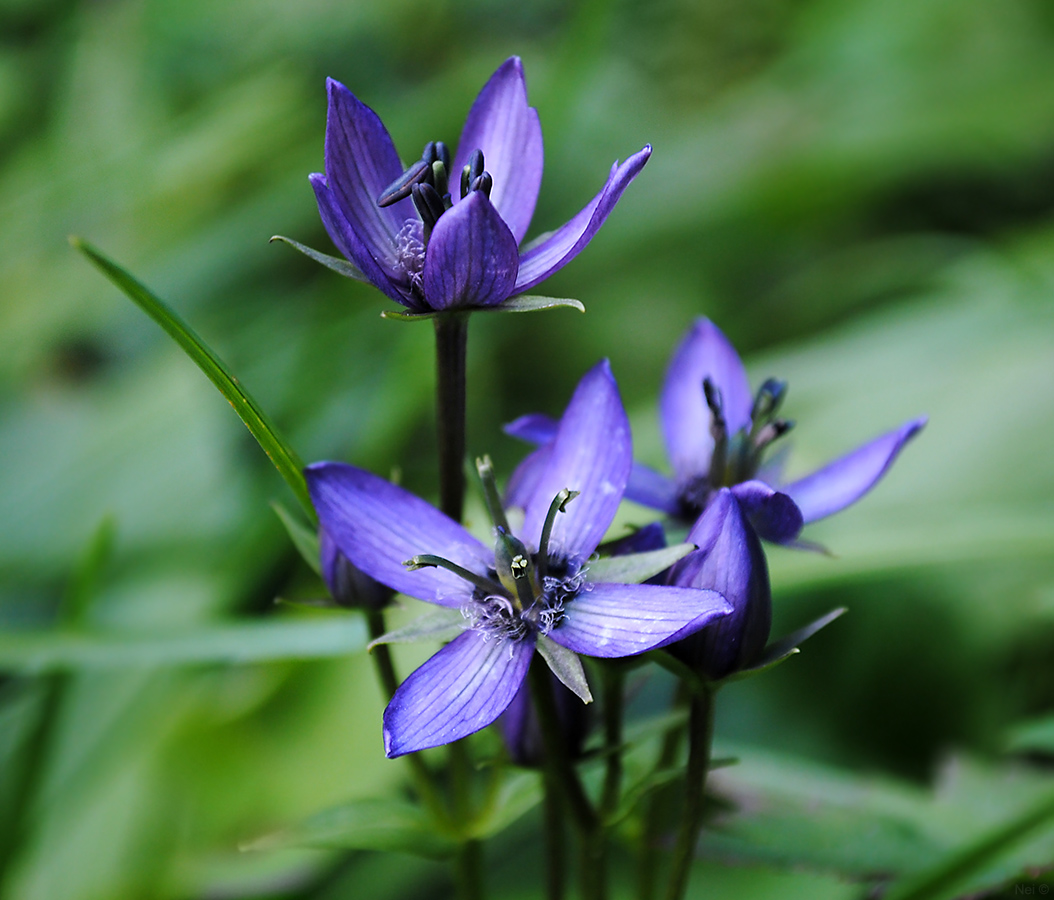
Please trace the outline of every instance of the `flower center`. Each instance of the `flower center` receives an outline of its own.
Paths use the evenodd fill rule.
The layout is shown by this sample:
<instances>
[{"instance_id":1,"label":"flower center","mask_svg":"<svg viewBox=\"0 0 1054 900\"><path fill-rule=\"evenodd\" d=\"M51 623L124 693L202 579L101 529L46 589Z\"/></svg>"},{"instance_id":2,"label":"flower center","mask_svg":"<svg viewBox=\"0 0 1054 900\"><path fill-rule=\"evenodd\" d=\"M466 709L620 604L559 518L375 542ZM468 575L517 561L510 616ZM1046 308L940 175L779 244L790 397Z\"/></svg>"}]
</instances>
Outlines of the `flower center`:
<instances>
[{"instance_id":1,"label":"flower center","mask_svg":"<svg viewBox=\"0 0 1054 900\"><path fill-rule=\"evenodd\" d=\"M452 208L453 202L448 189L451 161L449 150L444 142L429 142L425 147L421 158L410 166L404 173L387 187L377 199L378 207L386 207L410 196L421 218L422 228L421 246L426 246L432 230L444 212ZM485 171L483 154L478 148L472 154L467 165L463 167L460 178L460 195L463 200L472 191L481 191L489 198L493 183L491 175Z\"/></svg>"},{"instance_id":2,"label":"flower center","mask_svg":"<svg viewBox=\"0 0 1054 900\"><path fill-rule=\"evenodd\" d=\"M722 392L708 376L703 382L705 400L711 413L710 430L714 445L708 472L692 478L679 488L679 499L685 518L694 520L703 510L711 492L722 487L730 487L753 478L760 467L764 453L769 446L792 429L795 422L776 417L787 391L787 383L773 378L766 380L757 392L751 411L750 425L730 435L724 413Z\"/></svg>"}]
</instances>

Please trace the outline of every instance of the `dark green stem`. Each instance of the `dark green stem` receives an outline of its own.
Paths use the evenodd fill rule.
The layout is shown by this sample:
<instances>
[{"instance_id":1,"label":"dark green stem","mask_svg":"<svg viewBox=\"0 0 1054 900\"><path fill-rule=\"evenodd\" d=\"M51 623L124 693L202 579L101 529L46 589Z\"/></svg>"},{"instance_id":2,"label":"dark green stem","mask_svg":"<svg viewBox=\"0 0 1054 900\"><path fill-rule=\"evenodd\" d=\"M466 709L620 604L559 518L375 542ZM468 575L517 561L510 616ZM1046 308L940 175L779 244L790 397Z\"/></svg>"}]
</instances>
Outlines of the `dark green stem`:
<instances>
[{"instance_id":1,"label":"dark green stem","mask_svg":"<svg viewBox=\"0 0 1054 900\"><path fill-rule=\"evenodd\" d=\"M443 512L459 523L462 517L465 485L464 475L466 408L466 368L468 313L448 313L435 317L437 380L437 399L436 412L439 450L440 506Z\"/></svg>"},{"instance_id":2,"label":"dark green stem","mask_svg":"<svg viewBox=\"0 0 1054 900\"><path fill-rule=\"evenodd\" d=\"M452 801L452 817L456 828L463 830L469 826L475 816L472 792L472 779L473 767L466 740L460 740L449 745ZM482 847L478 840L462 838L457 850L454 863L459 897L463 900L479 900L483 897L482 882Z\"/></svg>"},{"instance_id":3,"label":"dark green stem","mask_svg":"<svg viewBox=\"0 0 1054 900\"><path fill-rule=\"evenodd\" d=\"M656 894L660 858L659 845L662 833L671 805L671 791L665 786L654 791L649 799L644 818L641 842L642 847L638 875L638 900L653 900ZM661 774L676 764L684 730L684 723L678 722L666 730L654 772ZM683 708L688 702L691 695L684 683L679 681L673 703L674 710Z\"/></svg>"},{"instance_id":4,"label":"dark green stem","mask_svg":"<svg viewBox=\"0 0 1054 900\"><path fill-rule=\"evenodd\" d=\"M606 768L601 804L601 817L606 823L617 812L621 795L622 761L621 751L623 718L623 699L625 675L617 663L603 666L603 689Z\"/></svg>"},{"instance_id":5,"label":"dark green stem","mask_svg":"<svg viewBox=\"0 0 1054 900\"><path fill-rule=\"evenodd\" d=\"M544 832L543 836L547 860L546 879L546 900L563 900L565 893L566 861L564 825L558 785L554 783L548 770L544 775Z\"/></svg>"},{"instance_id":6,"label":"dark green stem","mask_svg":"<svg viewBox=\"0 0 1054 900\"><path fill-rule=\"evenodd\" d=\"M546 791L557 792L569 811L579 837L580 851L579 874L582 900L603 900L606 894L606 884L603 860L603 831L602 824L584 789L568 753L561 729L550 675L546 666L536 659L529 671L531 689L545 748Z\"/></svg>"},{"instance_id":7,"label":"dark green stem","mask_svg":"<svg viewBox=\"0 0 1054 900\"><path fill-rule=\"evenodd\" d=\"M708 686L692 697L689 721L689 754L685 785L684 805L681 823L674 852L671 875L665 900L682 900L686 890L703 816L705 782L709 768L714 720L714 689Z\"/></svg>"}]
</instances>

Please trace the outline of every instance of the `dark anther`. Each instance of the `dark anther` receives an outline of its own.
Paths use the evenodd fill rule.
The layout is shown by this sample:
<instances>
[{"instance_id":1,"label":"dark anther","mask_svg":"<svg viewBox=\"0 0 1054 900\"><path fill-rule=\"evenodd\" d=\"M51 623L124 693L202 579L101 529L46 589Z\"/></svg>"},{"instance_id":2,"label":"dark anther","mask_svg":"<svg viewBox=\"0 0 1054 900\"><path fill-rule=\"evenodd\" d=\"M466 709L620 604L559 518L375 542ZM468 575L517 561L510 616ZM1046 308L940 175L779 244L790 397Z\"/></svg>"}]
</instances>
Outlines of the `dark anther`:
<instances>
[{"instance_id":1,"label":"dark anther","mask_svg":"<svg viewBox=\"0 0 1054 900\"><path fill-rule=\"evenodd\" d=\"M719 387L708 377L703 379L703 387L706 403L714 417L723 419L723 401L722 394Z\"/></svg>"},{"instance_id":2,"label":"dark anther","mask_svg":"<svg viewBox=\"0 0 1054 900\"><path fill-rule=\"evenodd\" d=\"M422 155L421 160L429 166L439 158L436 142L430 141L425 145Z\"/></svg>"},{"instance_id":3,"label":"dark anther","mask_svg":"<svg viewBox=\"0 0 1054 900\"><path fill-rule=\"evenodd\" d=\"M416 162L397 179L389 185L377 200L378 206L386 207L411 195L413 187L421 183L427 183L432 177L432 166L423 159Z\"/></svg>"},{"instance_id":4,"label":"dark anther","mask_svg":"<svg viewBox=\"0 0 1054 900\"><path fill-rule=\"evenodd\" d=\"M767 424L759 431L754 440L755 448L756 452L759 452L765 447L777 440L790 431L794 427L795 422L791 420L787 420L777 419Z\"/></svg>"},{"instance_id":5,"label":"dark anther","mask_svg":"<svg viewBox=\"0 0 1054 900\"><path fill-rule=\"evenodd\" d=\"M484 171L484 157L481 150L476 149L471 155L468 162L469 170L469 180L470 182L482 175Z\"/></svg>"},{"instance_id":6,"label":"dark anther","mask_svg":"<svg viewBox=\"0 0 1054 900\"><path fill-rule=\"evenodd\" d=\"M470 186L470 191L480 191L489 198L493 185L493 180L491 175L487 172L483 172L481 175L473 180Z\"/></svg>"},{"instance_id":7,"label":"dark anther","mask_svg":"<svg viewBox=\"0 0 1054 900\"><path fill-rule=\"evenodd\" d=\"M443 163L445 169L448 173L451 168L451 157L449 149L445 143L441 141L435 143L436 157L438 161Z\"/></svg>"},{"instance_id":8,"label":"dark anther","mask_svg":"<svg viewBox=\"0 0 1054 900\"><path fill-rule=\"evenodd\" d=\"M769 378L761 386L757 393L750 417L755 424L767 420L778 411L785 397L788 387L787 382L773 378Z\"/></svg>"},{"instance_id":9,"label":"dark anther","mask_svg":"<svg viewBox=\"0 0 1054 900\"><path fill-rule=\"evenodd\" d=\"M434 227L439 218L445 210L442 198L430 184L413 184L411 192L412 198L426 228L430 230Z\"/></svg>"}]
</instances>

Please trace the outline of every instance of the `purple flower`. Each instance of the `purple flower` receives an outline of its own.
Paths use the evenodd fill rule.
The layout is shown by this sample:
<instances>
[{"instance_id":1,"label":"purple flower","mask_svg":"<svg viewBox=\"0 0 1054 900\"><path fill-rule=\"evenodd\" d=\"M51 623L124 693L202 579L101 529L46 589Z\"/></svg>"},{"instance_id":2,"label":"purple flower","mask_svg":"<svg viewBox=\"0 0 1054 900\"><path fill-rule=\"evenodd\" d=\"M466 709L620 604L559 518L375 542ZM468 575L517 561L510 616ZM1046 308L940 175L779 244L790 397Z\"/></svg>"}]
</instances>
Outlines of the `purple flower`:
<instances>
[{"instance_id":1,"label":"purple flower","mask_svg":"<svg viewBox=\"0 0 1054 900\"><path fill-rule=\"evenodd\" d=\"M529 494L523 494L523 523L515 537L505 521L496 521L497 545L489 549L458 524L422 500L372 474L345 464L319 462L305 471L320 523L341 551L357 568L393 589L428 602L461 610L467 622L464 631L406 679L393 697L384 715L385 748L390 757L454 741L489 725L509 706L524 680L536 648L560 679L574 690L582 669L575 653L604 657L630 656L664 645L729 612L729 606L717 592L665 586L610 583L590 580L588 562L616 513L629 475L632 453L629 425L606 360L583 377L559 425ZM505 520L499 507L494 518Z\"/></svg>"},{"instance_id":2,"label":"purple flower","mask_svg":"<svg viewBox=\"0 0 1054 900\"><path fill-rule=\"evenodd\" d=\"M701 317L681 342L671 361L660 399L660 417L674 478L635 463L626 489L625 498L662 511L691 525L687 540L700 548L672 566L667 583L718 590L732 603L733 612L670 650L714 679L752 664L765 646L771 625L771 600L767 566L759 538L793 546L804 524L831 515L861 498L881 479L905 444L925 425L925 418L913 419L802 479L781 486L776 472L763 466L764 451L794 425L777 416L786 392L786 383L769 378L754 395L741 360L725 336L711 321ZM553 420L533 414L509 424L506 432L541 445L531 457L543 457L553 434Z\"/></svg>"},{"instance_id":3,"label":"purple flower","mask_svg":"<svg viewBox=\"0 0 1054 900\"><path fill-rule=\"evenodd\" d=\"M325 147L325 174L310 175L323 223L337 248L369 282L412 312L491 307L542 282L584 249L650 155L650 145L612 169L602 190L569 222L521 252L518 248L526 235L535 207L543 171L542 135L536 109L529 107L521 61L514 57L502 64L483 88L468 114L454 159L442 142L429 142L421 159L405 171L388 133L378 116L342 85L331 79L327 82L329 101Z\"/></svg>"}]
</instances>

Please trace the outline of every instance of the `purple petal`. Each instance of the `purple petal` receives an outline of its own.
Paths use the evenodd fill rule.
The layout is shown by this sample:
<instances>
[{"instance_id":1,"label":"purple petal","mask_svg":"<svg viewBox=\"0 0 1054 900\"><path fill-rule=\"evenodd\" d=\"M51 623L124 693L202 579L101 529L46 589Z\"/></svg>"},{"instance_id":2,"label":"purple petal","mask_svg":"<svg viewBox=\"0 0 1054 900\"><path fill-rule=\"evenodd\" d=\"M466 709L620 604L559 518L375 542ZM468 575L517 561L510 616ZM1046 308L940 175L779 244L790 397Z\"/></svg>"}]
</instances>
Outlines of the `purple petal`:
<instances>
[{"instance_id":1,"label":"purple petal","mask_svg":"<svg viewBox=\"0 0 1054 900\"><path fill-rule=\"evenodd\" d=\"M355 567L339 549L325 528L319 528L319 536L321 573L332 597L339 605L347 607L363 607L373 609L381 609L391 600L391 591Z\"/></svg>"},{"instance_id":2,"label":"purple petal","mask_svg":"<svg viewBox=\"0 0 1054 900\"><path fill-rule=\"evenodd\" d=\"M362 243L338 204L323 175L316 173L308 177L315 192L321 219L332 241L342 255L357 266L375 287L400 304L413 308L415 304L411 295L401 287L390 269L378 262Z\"/></svg>"},{"instance_id":3,"label":"purple petal","mask_svg":"<svg viewBox=\"0 0 1054 900\"><path fill-rule=\"evenodd\" d=\"M625 492L625 499L674 516L681 511L676 484L672 479L644 465L634 462Z\"/></svg>"},{"instance_id":4,"label":"purple petal","mask_svg":"<svg viewBox=\"0 0 1054 900\"><path fill-rule=\"evenodd\" d=\"M409 571L402 563L416 555L429 554L443 557L477 574L485 575L494 555L463 528L426 502L376 475L346 464L325 462L311 465L305 470L310 494L321 524L347 558L362 571L397 591L440 605L458 607L472 596L473 587L449 570L432 568Z\"/></svg>"},{"instance_id":5,"label":"purple petal","mask_svg":"<svg viewBox=\"0 0 1054 900\"><path fill-rule=\"evenodd\" d=\"M669 580L672 585L719 591L732 606L732 613L709 627L674 645L670 650L688 664L712 678L721 678L756 661L766 644L771 626L771 596L765 557L758 537L744 516L735 495L729 489L722 489L713 495L687 538L700 548L674 565Z\"/></svg>"},{"instance_id":6,"label":"purple petal","mask_svg":"<svg viewBox=\"0 0 1054 900\"><path fill-rule=\"evenodd\" d=\"M611 542L605 545L605 552L611 556L615 556L642 553L663 549L667 546L666 536L662 523L654 522L638 529L626 537Z\"/></svg>"},{"instance_id":7,"label":"purple petal","mask_svg":"<svg viewBox=\"0 0 1054 900\"><path fill-rule=\"evenodd\" d=\"M515 238L492 204L482 192L474 191L455 207L441 216L432 233L426 252L423 276L424 293L429 307L438 310L461 307L484 307L498 304L512 294L518 267L518 252Z\"/></svg>"},{"instance_id":8,"label":"purple petal","mask_svg":"<svg viewBox=\"0 0 1054 900\"><path fill-rule=\"evenodd\" d=\"M518 507L524 509L537 490L548 468L551 456L552 448L551 443L542 446L531 452L515 469L506 486L504 504L506 508Z\"/></svg>"},{"instance_id":9,"label":"purple petal","mask_svg":"<svg viewBox=\"0 0 1054 900\"><path fill-rule=\"evenodd\" d=\"M504 426L503 431L510 436L532 444L539 445L547 443L555 438L560 423L551 417L538 413L522 416Z\"/></svg>"},{"instance_id":10,"label":"purple petal","mask_svg":"<svg viewBox=\"0 0 1054 900\"><path fill-rule=\"evenodd\" d=\"M629 425L608 360L602 360L581 379L561 419L557 434L551 445L550 461L526 503L523 536L528 543L537 542L553 498L564 488L580 492L555 519L550 544L552 550L571 559L584 560L596 548L613 519L623 495L632 462L632 444Z\"/></svg>"},{"instance_id":11,"label":"purple petal","mask_svg":"<svg viewBox=\"0 0 1054 900\"><path fill-rule=\"evenodd\" d=\"M490 199L519 244L526 234L534 211L542 177L544 159L541 127L536 110L528 106L525 80L520 58L512 57L500 66L477 96L464 125L450 176L452 185L456 185L472 153L478 149L483 152L485 169L494 178Z\"/></svg>"},{"instance_id":12,"label":"purple petal","mask_svg":"<svg viewBox=\"0 0 1054 900\"><path fill-rule=\"evenodd\" d=\"M792 499L784 493L779 492L759 480L750 480L730 488L738 501L741 509L758 535L763 539L782 544L792 543L799 535L804 523L802 513Z\"/></svg>"},{"instance_id":13,"label":"purple petal","mask_svg":"<svg viewBox=\"0 0 1054 900\"><path fill-rule=\"evenodd\" d=\"M682 481L707 473L713 448L713 439L710 432L711 414L704 395L703 380L708 377L721 391L724 415L730 435L750 424L750 414L753 404L748 378L738 355L721 331L710 320L699 318L680 344L669 364L660 400L660 416L669 457L677 478Z\"/></svg>"},{"instance_id":14,"label":"purple petal","mask_svg":"<svg viewBox=\"0 0 1054 900\"><path fill-rule=\"evenodd\" d=\"M573 218L543 240L525 252L521 258L515 289L516 293L527 291L550 276L581 252L600 228L629 184L643 168L651 153L652 148L648 145L621 165L616 162L612 167L608 180L603 189Z\"/></svg>"},{"instance_id":15,"label":"purple petal","mask_svg":"<svg viewBox=\"0 0 1054 900\"><path fill-rule=\"evenodd\" d=\"M351 230L368 253L393 276L400 271L396 239L405 222L417 218L412 201L405 199L383 209L377 205L377 199L387 186L402 174L403 168L388 132L375 112L356 98L346 87L332 79L327 79L327 88L329 101L325 143L325 165L326 181Z\"/></svg>"},{"instance_id":16,"label":"purple petal","mask_svg":"<svg viewBox=\"0 0 1054 900\"><path fill-rule=\"evenodd\" d=\"M586 585L567 605L561 623L548 635L552 640L578 653L607 658L633 655L662 646L678 635L689 633L730 612L731 608L721 595L713 591L651 585L631 585L603 583Z\"/></svg>"},{"instance_id":17,"label":"purple petal","mask_svg":"<svg viewBox=\"0 0 1054 900\"><path fill-rule=\"evenodd\" d=\"M515 641L490 638L478 631L470 630L460 635L430 658L401 684L384 712L383 729L386 755L390 758L455 741L488 726L508 707L524 680L534 651L534 639Z\"/></svg>"},{"instance_id":18,"label":"purple petal","mask_svg":"<svg viewBox=\"0 0 1054 900\"><path fill-rule=\"evenodd\" d=\"M887 433L808 476L782 488L783 492L791 497L801 510L805 523L812 522L837 512L859 499L872 488L887 471L904 445L920 431L927 422L925 416L906 423L898 429Z\"/></svg>"}]
</instances>

